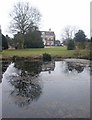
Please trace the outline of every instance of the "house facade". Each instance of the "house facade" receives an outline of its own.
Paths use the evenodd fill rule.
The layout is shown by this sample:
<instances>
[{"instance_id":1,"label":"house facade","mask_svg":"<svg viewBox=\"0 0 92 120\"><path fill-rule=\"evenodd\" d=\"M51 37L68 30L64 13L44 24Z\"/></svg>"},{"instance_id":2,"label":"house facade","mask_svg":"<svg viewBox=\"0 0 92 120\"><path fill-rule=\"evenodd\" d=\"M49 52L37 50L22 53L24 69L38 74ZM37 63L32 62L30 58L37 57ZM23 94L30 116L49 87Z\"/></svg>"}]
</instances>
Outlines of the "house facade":
<instances>
[{"instance_id":1,"label":"house facade","mask_svg":"<svg viewBox=\"0 0 92 120\"><path fill-rule=\"evenodd\" d=\"M41 36L45 46L54 46L55 44L55 33L53 31L52 32L50 28L49 31L41 31L42 35Z\"/></svg>"}]
</instances>

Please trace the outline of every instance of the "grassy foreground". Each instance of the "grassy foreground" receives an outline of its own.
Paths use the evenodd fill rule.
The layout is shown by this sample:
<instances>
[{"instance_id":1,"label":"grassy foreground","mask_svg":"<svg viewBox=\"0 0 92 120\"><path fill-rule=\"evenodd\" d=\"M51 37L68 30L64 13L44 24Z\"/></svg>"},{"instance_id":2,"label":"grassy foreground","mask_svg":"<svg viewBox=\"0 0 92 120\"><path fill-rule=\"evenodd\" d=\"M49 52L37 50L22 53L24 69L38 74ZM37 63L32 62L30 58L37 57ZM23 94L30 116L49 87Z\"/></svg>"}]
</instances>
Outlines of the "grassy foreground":
<instances>
[{"instance_id":1,"label":"grassy foreground","mask_svg":"<svg viewBox=\"0 0 92 120\"><path fill-rule=\"evenodd\" d=\"M51 55L53 57L69 58L86 58L87 59L88 57L88 60L90 55L89 50L86 49L82 50L84 49L80 50L67 50L67 48L65 47L51 47L49 48L44 48L30 49L26 49L18 50L20 49L16 50L5 50L0 54L2 54L2 58L7 58L15 56L22 57L31 57L42 56L43 53L47 53Z\"/></svg>"}]
</instances>

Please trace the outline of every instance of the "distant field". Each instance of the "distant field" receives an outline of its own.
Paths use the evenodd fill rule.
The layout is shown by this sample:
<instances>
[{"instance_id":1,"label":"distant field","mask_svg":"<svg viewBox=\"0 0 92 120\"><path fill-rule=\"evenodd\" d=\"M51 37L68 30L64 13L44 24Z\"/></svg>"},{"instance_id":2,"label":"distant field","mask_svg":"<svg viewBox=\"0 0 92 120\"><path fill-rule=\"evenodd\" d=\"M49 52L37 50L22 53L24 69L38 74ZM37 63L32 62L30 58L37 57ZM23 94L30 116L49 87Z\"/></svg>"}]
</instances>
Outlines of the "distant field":
<instances>
[{"instance_id":1,"label":"distant field","mask_svg":"<svg viewBox=\"0 0 92 120\"><path fill-rule=\"evenodd\" d=\"M67 50L67 48L65 47L49 47L47 48L42 48L30 49L14 50L15 49L11 50L4 50L2 53L2 57L10 57L14 56L25 57L33 57L41 55L44 53L48 53L51 54L52 57L68 57L66 58L71 57L79 57L77 56L83 57L87 57L88 56L89 58L89 51L84 49L85 50Z\"/></svg>"}]
</instances>

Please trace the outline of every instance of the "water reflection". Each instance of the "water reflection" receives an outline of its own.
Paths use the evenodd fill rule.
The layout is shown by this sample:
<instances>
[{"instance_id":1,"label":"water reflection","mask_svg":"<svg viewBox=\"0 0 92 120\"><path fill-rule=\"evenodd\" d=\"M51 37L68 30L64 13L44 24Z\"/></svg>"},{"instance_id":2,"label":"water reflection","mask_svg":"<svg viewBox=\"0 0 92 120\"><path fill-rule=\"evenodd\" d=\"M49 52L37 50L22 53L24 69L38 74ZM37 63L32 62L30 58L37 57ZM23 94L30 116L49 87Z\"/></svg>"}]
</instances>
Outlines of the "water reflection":
<instances>
[{"instance_id":1,"label":"water reflection","mask_svg":"<svg viewBox=\"0 0 92 120\"><path fill-rule=\"evenodd\" d=\"M2 81L2 62L0 60L0 84Z\"/></svg>"},{"instance_id":2,"label":"water reflection","mask_svg":"<svg viewBox=\"0 0 92 120\"><path fill-rule=\"evenodd\" d=\"M88 64L83 64L75 63L67 61L59 61L57 62L53 61L49 62L35 61L16 61L13 63L8 62L3 62L2 67L4 67L3 70L3 77L2 81L3 85L3 117L11 117L15 116L20 117L20 116L25 117L36 117L40 118L44 116L45 117L62 117L73 117L77 117L75 116L82 117L89 116L89 95L90 97L89 90L89 68L87 71L86 66ZM72 73L76 72L76 74L70 74L67 76L66 72L72 71L70 72ZM9 112L8 109L11 110L13 109L12 113ZM26 107L26 110L22 109ZM81 112L77 112L77 110L79 111Z\"/></svg>"},{"instance_id":3,"label":"water reflection","mask_svg":"<svg viewBox=\"0 0 92 120\"><path fill-rule=\"evenodd\" d=\"M52 62L43 62L42 67L42 72L48 71L49 75L50 74L52 70L53 72L55 68L55 61L50 61Z\"/></svg>"},{"instance_id":4,"label":"water reflection","mask_svg":"<svg viewBox=\"0 0 92 120\"><path fill-rule=\"evenodd\" d=\"M2 74L6 71L11 62L9 61L2 61Z\"/></svg>"},{"instance_id":5,"label":"water reflection","mask_svg":"<svg viewBox=\"0 0 92 120\"><path fill-rule=\"evenodd\" d=\"M68 71L73 71L74 70L78 72L79 73L83 72L85 65L77 63L70 62L66 62L67 65L66 69L68 69Z\"/></svg>"},{"instance_id":6,"label":"water reflection","mask_svg":"<svg viewBox=\"0 0 92 120\"><path fill-rule=\"evenodd\" d=\"M38 78L40 72L43 71L50 71L54 70L55 66L55 61L53 62L48 62L48 63L46 62L42 64L42 62L40 61L16 61L15 63L11 63L9 66L9 62L3 62L3 69L2 69L6 74L7 71L8 76L8 80L12 86L14 88L11 91L10 95L15 98L17 98L15 102L19 107L23 107L29 104L34 100L38 100L38 99L42 92L42 88L40 84L40 82ZM6 72L5 71L6 69ZM5 74L4 75L5 77Z\"/></svg>"},{"instance_id":7,"label":"water reflection","mask_svg":"<svg viewBox=\"0 0 92 120\"><path fill-rule=\"evenodd\" d=\"M23 75L23 76L27 74L31 74L29 75L34 76L40 73L42 68L41 69L42 62L40 61L16 61L15 63L15 67L21 70L21 75Z\"/></svg>"},{"instance_id":8,"label":"water reflection","mask_svg":"<svg viewBox=\"0 0 92 120\"><path fill-rule=\"evenodd\" d=\"M11 94L12 97L17 98L17 101L14 102L19 106L22 107L31 103L31 101L36 100L38 99L42 92L42 89L40 85L38 80L36 79L39 74L41 71L41 66L40 62L38 63L37 61L35 65L35 62L28 63L30 62L14 62L16 63L11 63L9 67L7 67L11 69L13 70L11 71L8 69L7 74L8 72L8 76L10 72L11 72L10 76L9 77L9 81L13 87L13 89L12 89L10 94Z\"/></svg>"},{"instance_id":9,"label":"water reflection","mask_svg":"<svg viewBox=\"0 0 92 120\"><path fill-rule=\"evenodd\" d=\"M2 81L2 62L0 60L0 120L2 117L2 83L1 85Z\"/></svg>"},{"instance_id":10,"label":"water reflection","mask_svg":"<svg viewBox=\"0 0 92 120\"><path fill-rule=\"evenodd\" d=\"M38 82L34 83L34 81L26 82L28 81L16 80L12 80L14 81L10 81L10 82L14 88L11 92L11 96L15 98L16 96L17 100L17 101L14 102L20 107L24 107L26 105L30 104L33 100L37 100L41 94L42 93L42 89L39 83Z\"/></svg>"}]
</instances>

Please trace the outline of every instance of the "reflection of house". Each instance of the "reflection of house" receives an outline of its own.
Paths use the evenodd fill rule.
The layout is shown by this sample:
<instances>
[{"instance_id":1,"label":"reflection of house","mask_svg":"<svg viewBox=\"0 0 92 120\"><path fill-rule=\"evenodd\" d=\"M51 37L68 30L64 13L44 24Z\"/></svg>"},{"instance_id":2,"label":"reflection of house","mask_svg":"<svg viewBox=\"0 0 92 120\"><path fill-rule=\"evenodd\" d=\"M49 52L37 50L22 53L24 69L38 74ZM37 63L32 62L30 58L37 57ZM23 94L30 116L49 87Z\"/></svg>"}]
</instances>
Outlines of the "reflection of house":
<instances>
[{"instance_id":1,"label":"reflection of house","mask_svg":"<svg viewBox=\"0 0 92 120\"><path fill-rule=\"evenodd\" d=\"M46 62L42 64L42 72L45 71L54 71L55 65L55 61L50 61L52 62Z\"/></svg>"},{"instance_id":2,"label":"reflection of house","mask_svg":"<svg viewBox=\"0 0 92 120\"><path fill-rule=\"evenodd\" d=\"M55 44L55 33L53 31L52 32L50 28L49 31L44 31L40 32L42 33L42 38L45 46L54 46Z\"/></svg>"}]
</instances>

